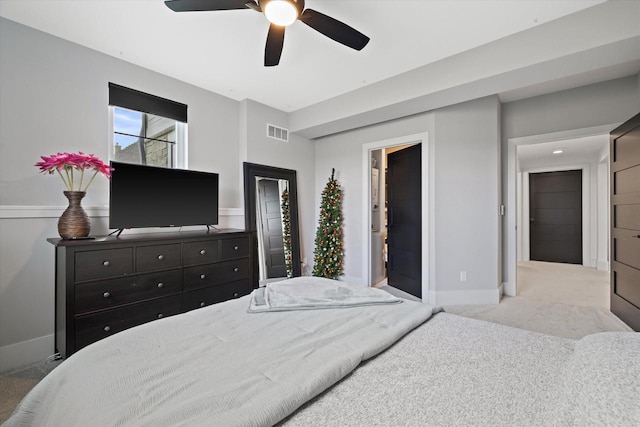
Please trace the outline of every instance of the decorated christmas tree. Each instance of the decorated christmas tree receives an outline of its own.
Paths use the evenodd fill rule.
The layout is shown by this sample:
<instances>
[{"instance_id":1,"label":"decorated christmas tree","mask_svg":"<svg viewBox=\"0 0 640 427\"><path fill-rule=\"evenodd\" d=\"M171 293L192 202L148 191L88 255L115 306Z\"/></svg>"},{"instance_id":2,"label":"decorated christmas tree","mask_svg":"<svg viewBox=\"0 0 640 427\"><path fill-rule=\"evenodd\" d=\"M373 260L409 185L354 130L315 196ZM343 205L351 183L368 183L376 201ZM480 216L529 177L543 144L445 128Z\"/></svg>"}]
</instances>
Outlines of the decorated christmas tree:
<instances>
[{"instance_id":1,"label":"decorated christmas tree","mask_svg":"<svg viewBox=\"0 0 640 427\"><path fill-rule=\"evenodd\" d=\"M281 195L281 209L283 220L283 241L284 245L285 261L287 276L289 278L293 277L293 273L292 250L291 245L292 245L290 217L289 194L285 188Z\"/></svg>"},{"instance_id":2,"label":"decorated christmas tree","mask_svg":"<svg viewBox=\"0 0 640 427\"><path fill-rule=\"evenodd\" d=\"M343 220L341 208L342 195L342 191L338 182L334 177L335 169L332 169L332 174L325 187L322 193L320 212L320 217L315 240L314 261L313 276L335 279L343 273L343 237L342 226Z\"/></svg>"}]
</instances>

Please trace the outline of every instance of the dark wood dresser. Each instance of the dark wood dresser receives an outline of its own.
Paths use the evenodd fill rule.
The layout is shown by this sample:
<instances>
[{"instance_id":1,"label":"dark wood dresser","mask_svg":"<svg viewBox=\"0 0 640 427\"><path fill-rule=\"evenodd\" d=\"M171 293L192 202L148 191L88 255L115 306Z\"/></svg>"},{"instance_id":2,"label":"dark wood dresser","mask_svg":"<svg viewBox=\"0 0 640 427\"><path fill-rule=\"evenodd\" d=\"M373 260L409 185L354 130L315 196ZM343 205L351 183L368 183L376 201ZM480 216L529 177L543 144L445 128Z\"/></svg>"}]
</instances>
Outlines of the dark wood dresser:
<instances>
[{"instance_id":1,"label":"dark wood dresser","mask_svg":"<svg viewBox=\"0 0 640 427\"><path fill-rule=\"evenodd\" d=\"M55 350L63 357L67 357L85 346L120 331L154 320L245 295L257 287L253 270L254 263L251 245L254 240L251 233L243 230L168 232L101 237L91 240L64 240L57 238L48 239L56 248Z\"/></svg>"}]
</instances>

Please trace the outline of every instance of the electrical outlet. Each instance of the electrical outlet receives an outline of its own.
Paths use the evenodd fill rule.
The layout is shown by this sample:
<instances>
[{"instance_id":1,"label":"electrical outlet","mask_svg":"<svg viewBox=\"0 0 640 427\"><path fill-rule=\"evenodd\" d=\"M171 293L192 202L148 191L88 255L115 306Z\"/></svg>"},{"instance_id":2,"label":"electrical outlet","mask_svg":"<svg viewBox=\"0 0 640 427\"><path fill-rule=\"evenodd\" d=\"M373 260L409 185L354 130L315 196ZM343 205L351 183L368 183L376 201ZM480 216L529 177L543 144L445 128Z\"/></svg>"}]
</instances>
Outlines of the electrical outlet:
<instances>
[{"instance_id":1,"label":"electrical outlet","mask_svg":"<svg viewBox=\"0 0 640 427\"><path fill-rule=\"evenodd\" d=\"M302 267L305 267L307 264L307 259L305 256L302 260Z\"/></svg>"},{"instance_id":2,"label":"electrical outlet","mask_svg":"<svg viewBox=\"0 0 640 427\"><path fill-rule=\"evenodd\" d=\"M460 281L462 282L466 282L467 280L467 271L460 271Z\"/></svg>"}]
</instances>

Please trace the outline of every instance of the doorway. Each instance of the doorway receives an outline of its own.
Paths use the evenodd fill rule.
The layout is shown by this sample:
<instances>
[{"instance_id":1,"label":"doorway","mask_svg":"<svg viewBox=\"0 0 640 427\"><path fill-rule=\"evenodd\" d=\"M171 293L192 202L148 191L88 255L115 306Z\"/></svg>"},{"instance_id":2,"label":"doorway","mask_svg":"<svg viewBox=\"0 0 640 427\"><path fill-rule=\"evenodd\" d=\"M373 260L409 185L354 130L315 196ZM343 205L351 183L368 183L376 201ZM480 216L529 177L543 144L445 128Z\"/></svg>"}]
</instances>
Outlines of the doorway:
<instances>
[{"instance_id":1,"label":"doorway","mask_svg":"<svg viewBox=\"0 0 640 427\"><path fill-rule=\"evenodd\" d=\"M429 154L428 134L424 133L365 144L362 151L363 179L362 183L363 193L362 211L363 215L362 241L363 253L362 266L366 285L371 286L381 283L386 283L389 264L388 249L388 228L389 217L387 196L388 190L385 169L387 169L387 154L414 146L412 156L418 156L418 166L412 166L411 174L417 181L418 185L410 191L419 195L418 201L411 211L411 215L420 220L421 227L415 230L412 237L417 246L417 251L413 255L415 264L420 268L417 272L413 271L413 288L407 288L413 295L418 294L423 301L429 301L429 283L433 273L431 260L433 243L429 238L433 224L429 221L434 217L429 213L433 204L429 197L434 193L430 189L434 184L428 172L434 169L429 167L429 160L433 158ZM393 212L392 227L404 222L402 213ZM400 273L406 269L396 262L389 271ZM378 179L371 179L377 175Z\"/></svg>"},{"instance_id":2,"label":"doorway","mask_svg":"<svg viewBox=\"0 0 640 427\"><path fill-rule=\"evenodd\" d=\"M388 284L418 298L422 297L421 280L421 231L422 227L421 208L421 144L413 144L380 149L372 151L371 186L371 222L372 244L371 248L372 264L372 285Z\"/></svg>"},{"instance_id":3,"label":"doorway","mask_svg":"<svg viewBox=\"0 0 640 427\"><path fill-rule=\"evenodd\" d=\"M519 280L539 279L538 283L556 283L558 287L569 282L571 277L584 273L590 277L589 282L599 282L603 288L607 286L606 273L608 269L608 236L606 230L608 219L608 152L607 145L609 126L598 127L508 140L507 185L507 212L505 229L507 260L504 288L506 296L521 295ZM537 177L545 177L552 191L535 189ZM564 292L560 302L569 303L571 292ZM523 280L522 285L527 294L536 293ZM594 298L605 295L599 288L593 290ZM565 178L573 183L572 187L566 188ZM598 306L606 306L609 301L599 302ZM580 301L580 295L576 294L576 301ZM522 153L529 155L523 159ZM563 240L572 242L557 243ZM532 180L534 189L530 190ZM546 292L546 299L551 293Z\"/></svg>"}]
</instances>

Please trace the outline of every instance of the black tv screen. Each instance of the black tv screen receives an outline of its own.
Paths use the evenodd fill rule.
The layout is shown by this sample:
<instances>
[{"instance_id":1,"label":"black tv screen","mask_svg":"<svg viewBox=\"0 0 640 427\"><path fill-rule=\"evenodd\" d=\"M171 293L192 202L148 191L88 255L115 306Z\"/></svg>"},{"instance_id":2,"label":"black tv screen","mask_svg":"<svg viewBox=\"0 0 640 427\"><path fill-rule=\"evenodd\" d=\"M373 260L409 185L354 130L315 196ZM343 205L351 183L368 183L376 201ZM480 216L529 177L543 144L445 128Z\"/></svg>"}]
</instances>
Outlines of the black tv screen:
<instances>
[{"instance_id":1,"label":"black tv screen","mask_svg":"<svg viewBox=\"0 0 640 427\"><path fill-rule=\"evenodd\" d=\"M218 198L219 178L217 173L167 168L117 162L111 161L113 169L110 182L109 228L118 229L144 227L175 227L191 225L214 225L218 223Z\"/></svg>"}]
</instances>

